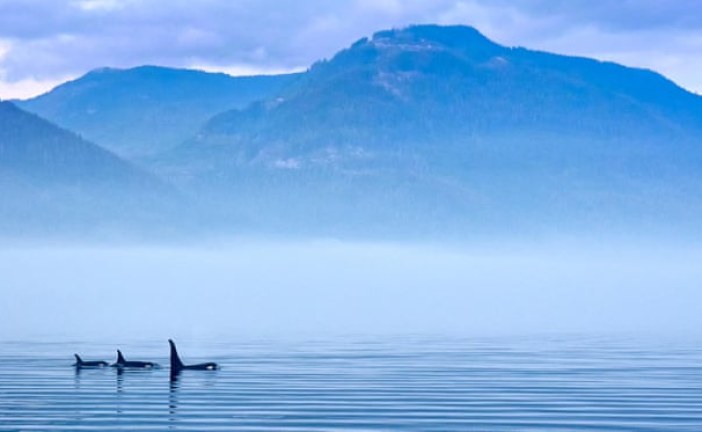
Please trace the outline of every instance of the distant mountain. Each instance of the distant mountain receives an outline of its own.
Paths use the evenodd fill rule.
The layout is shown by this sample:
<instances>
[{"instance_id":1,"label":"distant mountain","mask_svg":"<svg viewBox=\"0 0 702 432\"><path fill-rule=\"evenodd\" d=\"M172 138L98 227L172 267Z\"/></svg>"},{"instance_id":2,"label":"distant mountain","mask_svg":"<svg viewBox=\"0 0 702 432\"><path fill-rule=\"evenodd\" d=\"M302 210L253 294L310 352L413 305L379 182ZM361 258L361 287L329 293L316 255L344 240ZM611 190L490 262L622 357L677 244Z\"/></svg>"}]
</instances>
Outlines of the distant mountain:
<instances>
[{"instance_id":1,"label":"distant mountain","mask_svg":"<svg viewBox=\"0 0 702 432\"><path fill-rule=\"evenodd\" d=\"M230 220L265 229L372 232L439 232L595 226L657 226L698 221L702 207L702 97L691 94L655 72L600 61L500 46L470 27L429 25L379 32L369 39L362 39L329 60L317 63L305 74L267 100L215 116L192 140L158 158L153 165L161 172L215 204Z\"/></svg>"},{"instance_id":2,"label":"distant mountain","mask_svg":"<svg viewBox=\"0 0 702 432\"><path fill-rule=\"evenodd\" d=\"M96 71L22 104L106 147L109 151L6 102L0 106L0 232L126 227L153 230L176 228L181 233L250 233L379 237L458 237L489 234L607 232L702 233L702 99L654 72L593 60L501 46L469 27L428 25L379 32L318 63L304 74L245 78L153 67ZM112 150L141 164L142 169L113 154Z\"/></svg>"},{"instance_id":3,"label":"distant mountain","mask_svg":"<svg viewBox=\"0 0 702 432\"><path fill-rule=\"evenodd\" d=\"M273 76L234 77L224 74L149 66L144 66L126 70L105 68L93 71L76 80L65 83L45 94L26 101L16 101L19 106L80 134L87 139L126 157L138 157L162 151L182 142L186 138L193 135L210 117L225 110L244 107L254 101L271 97L297 78L296 74Z\"/></svg>"},{"instance_id":4,"label":"distant mountain","mask_svg":"<svg viewBox=\"0 0 702 432\"><path fill-rule=\"evenodd\" d=\"M116 225L141 224L158 217L162 206L174 203L175 193L160 181L107 151L33 114L23 111L10 102L0 102L0 204L0 235L17 234L25 231L55 233L71 230L83 232Z\"/></svg>"}]
</instances>

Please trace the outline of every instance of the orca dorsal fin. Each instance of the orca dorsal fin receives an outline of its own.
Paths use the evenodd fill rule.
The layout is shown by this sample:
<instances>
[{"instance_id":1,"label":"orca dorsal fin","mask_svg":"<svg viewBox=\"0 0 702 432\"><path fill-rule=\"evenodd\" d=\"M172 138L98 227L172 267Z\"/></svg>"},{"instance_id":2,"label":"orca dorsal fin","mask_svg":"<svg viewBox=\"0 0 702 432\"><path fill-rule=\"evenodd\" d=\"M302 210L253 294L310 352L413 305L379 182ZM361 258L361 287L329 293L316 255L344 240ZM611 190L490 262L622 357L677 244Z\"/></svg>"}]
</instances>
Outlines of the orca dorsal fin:
<instances>
[{"instance_id":1,"label":"orca dorsal fin","mask_svg":"<svg viewBox=\"0 0 702 432\"><path fill-rule=\"evenodd\" d=\"M123 356L121 351L119 350L117 350L117 363L125 363L126 361Z\"/></svg>"},{"instance_id":2,"label":"orca dorsal fin","mask_svg":"<svg viewBox=\"0 0 702 432\"><path fill-rule=\"evenodd\" d=\"M78 354L74 354L74 355L76 359L76 361L78 364L83 363L83 361L79 355Z\"/></svg>"},{"instance_id":3,"label":"orca dorsal fin","mask_svg":"<svg viewBox=\"0 0 702 432\"><path fill-rule=\"evenodd\" d=\"M175 344L170 338L168 341L170 346L170 363L172 371L176 371L181 370L184 366L177 352Z\"/></svg>"}]
</instances>

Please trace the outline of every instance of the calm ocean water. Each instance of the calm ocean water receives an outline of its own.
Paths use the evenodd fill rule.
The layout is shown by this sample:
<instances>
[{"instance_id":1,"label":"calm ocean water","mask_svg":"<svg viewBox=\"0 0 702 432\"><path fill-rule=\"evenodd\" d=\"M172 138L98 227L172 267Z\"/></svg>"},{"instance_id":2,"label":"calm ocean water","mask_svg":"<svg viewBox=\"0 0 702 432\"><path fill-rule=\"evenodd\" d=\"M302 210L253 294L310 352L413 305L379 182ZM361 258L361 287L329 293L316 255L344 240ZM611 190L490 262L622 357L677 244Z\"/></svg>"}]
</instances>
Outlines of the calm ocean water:
<instances>
[{"instance_id":1,"label":"calm ocean water","mask_svg":"<svg viewBox=\"0 0 702 432\"><path fill-rule=\"evenodd\" d=\"M344 338L299 342L258 340L222 342L178 341L182 356L189 362L212 360L219 362L223 369L215 372L185 371L176 382L169 381L166 341L121 343L126 358L157 361L165 367L155 370L118 373L112 369L74 371L72 352L82 352L85 358L114 361L114 345L79 342L53 343L0 342L0 431L47 430L306 431L690 431L702 431L702 347L691 341L636 340L587 337L570 338L562 337L473 339L405 337L401 338Z\"/></svg>"}]
</instances>

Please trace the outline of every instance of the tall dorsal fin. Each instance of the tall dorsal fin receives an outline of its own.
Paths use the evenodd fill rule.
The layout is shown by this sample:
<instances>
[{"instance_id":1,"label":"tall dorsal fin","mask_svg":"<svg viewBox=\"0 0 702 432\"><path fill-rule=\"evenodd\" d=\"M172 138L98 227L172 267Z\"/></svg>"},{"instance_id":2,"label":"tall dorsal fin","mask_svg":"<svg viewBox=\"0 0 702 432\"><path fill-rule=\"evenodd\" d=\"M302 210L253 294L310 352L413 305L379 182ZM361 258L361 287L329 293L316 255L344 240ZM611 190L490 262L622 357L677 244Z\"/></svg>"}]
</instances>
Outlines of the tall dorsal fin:
<instances>
[{"instance_id":1,"label":"tall dorsal fin","mask_svg":"<svg viewBox=\"0 0 702 432\"><path fill-rule=\"evenodd\" d=\"M125 363L126 361L123 356L121 351L119 350L117 350L117 363Z\"/></svg>"},{"instance_id":2,"label":"tall dorsal fin","mask_svg":"<svg viewBox=\"0 0 702 432\"><path fill-rule=\"evenodd\" d=\"M170 349L170 359L171 371L177 371L183 368L183 364L177 352L175 344L173 340L169 339Z\"/></svg>"},{"instance_id":3,"label":"tall dorsal fin","mask_svg":"<svg viewBox=\"0 0 702 432\"><path fill-rule=\"evenodd\" d=\"M78 354L74 354L74 355L78 364L83 363L83 361L79 355Z\"/></svg>"}]
</instances>

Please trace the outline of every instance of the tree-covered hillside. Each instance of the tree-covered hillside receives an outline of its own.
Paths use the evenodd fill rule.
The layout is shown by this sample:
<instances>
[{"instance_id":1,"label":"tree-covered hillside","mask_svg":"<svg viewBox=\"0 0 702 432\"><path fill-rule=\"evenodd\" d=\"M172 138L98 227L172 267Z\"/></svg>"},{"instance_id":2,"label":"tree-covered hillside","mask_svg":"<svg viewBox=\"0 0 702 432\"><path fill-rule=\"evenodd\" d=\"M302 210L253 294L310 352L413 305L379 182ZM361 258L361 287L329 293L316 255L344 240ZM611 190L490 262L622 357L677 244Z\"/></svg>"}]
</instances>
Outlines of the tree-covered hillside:
<instances>
[{"instance_id":1,"label":"tree-covered hillside","mask_svg":"<svg viewBox=\"0 0 702 432\"><path fill-rule=\"evenodd\" d=\"M135 158L169 149L195 133L211 116L228 109L244 107L254 101L270 97L296 79L297 75L234 77L224 74L149 66L143 66L126 70L105 68L93 71L78 79L68 82L41 96L25 101L18 101L19 106L80 134L87 139L126 157Z\"/></svg>"},{"instance_id":2,"label":"tree-covered hillside","mask_svg":"<svg viewBox=\"0 0 702 432\"><path fill-rule=\"evenodd\" d=\"M376 33L372 38L360 40L327 61L317 63L297 81L272 98L243 109L228 111L213 118L195 137L161 158L155 166L165 175L225 208L234 220L286 230L310 229L390 231L401 228L403 232L496 230L594 226L666 225L668 220L692 222L701 208L702 126L702 97L689 93L655 72L594 60L500 46L469 27L418 26Z\"/></svg>"},{"instance_id":3,"label":"tree-covered hillside","mask_svg":"<svg viewBox=\"0 0 702 432\"><path fill-rule=\"evenodd\" d=\"M178 204L178 196L173 189L151 175L122 160L110 152L84 140L71 132L64 130L33 114L25 112L9 102L0 102L0 213L0 236L15 235L25 232L42 233L93 232L107 228L145 226L163 219L164 211Z\"/></svg>"}]
</instances>

